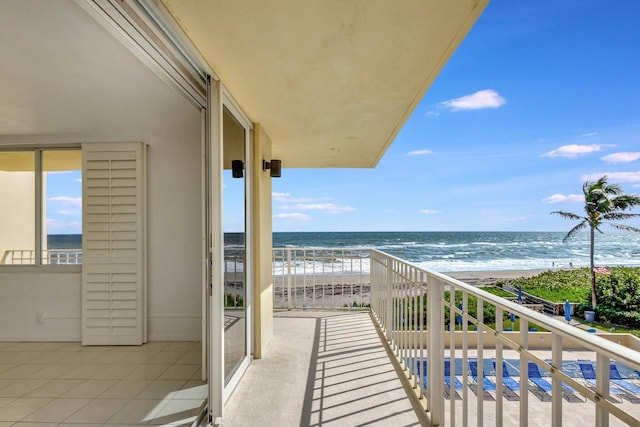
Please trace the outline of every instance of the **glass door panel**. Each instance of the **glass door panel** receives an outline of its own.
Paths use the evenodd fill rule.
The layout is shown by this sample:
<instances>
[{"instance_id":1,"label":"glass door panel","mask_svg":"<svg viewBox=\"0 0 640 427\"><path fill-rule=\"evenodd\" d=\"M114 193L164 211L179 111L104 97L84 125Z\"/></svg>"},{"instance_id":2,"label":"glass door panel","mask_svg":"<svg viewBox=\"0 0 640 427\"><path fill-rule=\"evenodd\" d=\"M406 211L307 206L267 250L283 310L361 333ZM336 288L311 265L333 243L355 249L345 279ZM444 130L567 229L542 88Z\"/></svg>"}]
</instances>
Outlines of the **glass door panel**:
<instances>
[{"instance_id":1,"label":"glass door panel","mask_svg":"<svg viewBox=\"0 0 640 427\"><path fill-rule=\"evenodd\" d=\"M224 378L226 386L248 355L247 346L247 284L246 209L246 194L245 151L246 130L225 107L223 114L223 152L224 158L223 193L224 259L224 295L223 299L224 319Z\"/></svg>"}]
</instances>

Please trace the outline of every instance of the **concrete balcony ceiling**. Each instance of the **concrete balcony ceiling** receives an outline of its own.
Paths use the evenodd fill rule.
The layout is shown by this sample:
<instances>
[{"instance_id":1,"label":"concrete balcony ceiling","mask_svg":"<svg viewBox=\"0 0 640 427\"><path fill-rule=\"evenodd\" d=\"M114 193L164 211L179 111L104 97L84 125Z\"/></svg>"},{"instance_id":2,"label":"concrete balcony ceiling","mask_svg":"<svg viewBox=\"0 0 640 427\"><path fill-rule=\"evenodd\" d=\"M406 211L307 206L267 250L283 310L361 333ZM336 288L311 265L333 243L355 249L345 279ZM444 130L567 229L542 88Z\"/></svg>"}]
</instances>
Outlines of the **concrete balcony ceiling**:
<instances>
[{"instance_id":1,"label":"concrete balcony ceiling","mask_svg":"<svg viewBox=\"0 0 640 427\"><path fill-rule=\"evenodd\" d=\"M374 167L487 4L488 0L408 0L400 2L383 0L313 0L309 1L283 0L265 2L261 0L226 1L212 0L160 0L251 119L260 122L273 141L273 157L283 159L285 167Z\"/></svg>"}]
</instances>

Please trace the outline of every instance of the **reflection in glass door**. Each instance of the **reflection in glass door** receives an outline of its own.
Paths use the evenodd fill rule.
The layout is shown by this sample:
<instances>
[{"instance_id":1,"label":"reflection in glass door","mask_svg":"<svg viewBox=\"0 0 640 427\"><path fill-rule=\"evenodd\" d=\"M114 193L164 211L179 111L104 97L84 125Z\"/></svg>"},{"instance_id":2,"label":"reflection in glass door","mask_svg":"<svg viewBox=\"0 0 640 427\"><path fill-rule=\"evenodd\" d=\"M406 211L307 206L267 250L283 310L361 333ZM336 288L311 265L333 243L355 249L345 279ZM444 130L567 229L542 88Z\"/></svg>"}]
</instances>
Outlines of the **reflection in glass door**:
<instances>
[{"instance_id":1,"label":"reflection in glass door","mask_svg":"<svg viewBox=\"0 0 640 427\"><path fill-rule=\"evenodd\" d=\"M246 206L246 176L245 169L246 157L245 153L247 130L234 117L227 108L223 110L223 153L224 157L223 190L224 261L224 294L223 298L224 314L224 383L226 387L248 356L247 335L248 280L246 236L247 227Z\"/></svg>"}]
</instances>

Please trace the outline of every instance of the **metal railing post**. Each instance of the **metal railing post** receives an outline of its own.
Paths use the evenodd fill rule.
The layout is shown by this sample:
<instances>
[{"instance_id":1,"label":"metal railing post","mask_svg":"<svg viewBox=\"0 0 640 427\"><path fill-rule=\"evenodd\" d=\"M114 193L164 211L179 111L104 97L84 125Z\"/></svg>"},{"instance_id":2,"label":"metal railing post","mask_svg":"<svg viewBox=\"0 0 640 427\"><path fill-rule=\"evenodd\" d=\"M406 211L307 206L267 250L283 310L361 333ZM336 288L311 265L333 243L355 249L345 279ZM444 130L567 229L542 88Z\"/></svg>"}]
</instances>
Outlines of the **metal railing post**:
<instances>
[{"instance_id":1,"label":"metal railing post","mask_svg":"<svg viewBox=\"0 0 640 427\"><path fill-rule=\"evenodd\" d=\"M292 258L291 254L292 250L288 248L287 253L287 309L291 311L291 264Z\"/></svg>"},{"instance_id":2,"label":"metal railing post","mask_svg":"<svg viewBox=\"0 0 640 427\"><path fill-rule=\"evenodd\" d=\"M605 400L609 398L610 376L610 360L607 356L600 354L596 354L596 392L600 397L600 398ZM595 423L596 427L609 427L609 412L600 405L596 403L596 412Z\"/></svg>"},{"instance_id":3,"label":"metal railing post","mask_svg":"<svg viewBox=\"0 0 640 427\"><path fill-rule=\"evenodd\" d=\"M444 344L444 329L443 318L444 314L441 302L444 294L444 285L440 279L430 278L427 288L428 300L427 318L428 340L427 352L429 385L428 390L431 411L430 418L433 426L444 426L444 383L442 379L444 378L444 351L442 351Z\"/></svg>"}]
</instances>

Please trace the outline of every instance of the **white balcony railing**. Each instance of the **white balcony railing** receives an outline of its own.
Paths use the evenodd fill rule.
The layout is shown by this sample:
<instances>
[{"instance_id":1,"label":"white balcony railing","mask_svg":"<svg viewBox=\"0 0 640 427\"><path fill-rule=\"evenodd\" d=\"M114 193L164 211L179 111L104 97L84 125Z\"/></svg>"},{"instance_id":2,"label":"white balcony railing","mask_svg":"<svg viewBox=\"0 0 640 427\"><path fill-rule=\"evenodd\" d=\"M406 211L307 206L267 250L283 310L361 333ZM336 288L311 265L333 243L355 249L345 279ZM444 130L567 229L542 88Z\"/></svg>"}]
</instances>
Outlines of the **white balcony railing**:
<instances>
[{"instance_id":1,"label":"white balcony railing","mask_svg":"<svg viewBox=\"0 0 640 427\"><path fill-rule=\"evenodd\" d=\"M581 406L565 408L564 414L581 414L592 411L589 419L597 427L616 424L640 425L640 395L623 389L621 381L610 378L614 367L624 367L629 372L640 372L640 352L617 343L624 335L614 335L613 341L585 331L439 273L428 271L384 253L373 250L371 254L371 306L373 314L408 376L433 425L442 426L481 426L485 423L498 426L513 425L516 418L523 427L529 425L529 416L535 417L531 425L563 426L563 398L576 397L582 402L564 404ZM590 359L583 367L595 366L593 379L573 374L569 369L578 365L576 357ZM549 403L529 402L529 386L541 387ZM512 314L520 320L520 331L506 331L502 321ZM515 355L509 364L519 377L504 371L506 354ZM532 325L549 332L533 332L528 329ZM632 390L638 384L636 380L626 380ZM507 407L518 414L505 417ZM490 363L496 367L488 372L485 366ZM522 392L510 390L520 387ZM488 393L492 401L485 400Z\"/></svg>"},{"instance_id":2,"label":"white balcony railing","mask_svg":"<svg viewBox=\"0 0 640 427\"><path fill-rule=\"evenodd\" d=\"M370 249L330 248L278 248L273 251L274 308L358 309L370 307Z\"/></svg>"},{"instance_id":3,"label":"white balcony railing","mask_svg":"<svg viewBox=\"0 0 640 427\"><path fill-rule=\"evenodd\" d=\"M51 265L73 265L82 264L82 249L46 249L42 251L42 264ZM5 251L0 260L0 264L17 265L31 265L35 264L35 250L23 249L10 249Z\"/></svg>"}]
</instances>

